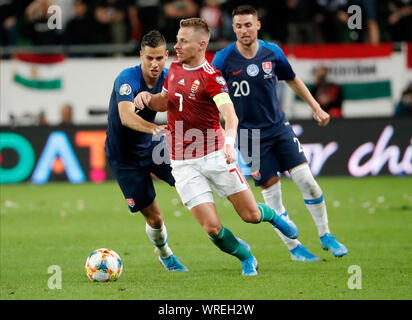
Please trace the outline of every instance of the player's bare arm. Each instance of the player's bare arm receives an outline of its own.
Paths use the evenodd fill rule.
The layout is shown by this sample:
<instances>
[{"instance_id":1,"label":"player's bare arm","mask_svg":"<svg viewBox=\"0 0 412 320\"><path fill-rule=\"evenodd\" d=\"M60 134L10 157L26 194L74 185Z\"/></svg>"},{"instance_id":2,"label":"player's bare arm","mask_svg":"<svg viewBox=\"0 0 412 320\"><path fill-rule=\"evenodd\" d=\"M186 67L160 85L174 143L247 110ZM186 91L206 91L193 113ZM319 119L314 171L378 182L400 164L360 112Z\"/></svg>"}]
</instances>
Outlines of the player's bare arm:
<instances>
[{"instance_id":1,"label":"player's bare arm","mask_svg":"<svg viewBox=\"0 0 412 320\"><path fill-rule=\"evenodd\" d=\"M153 123L149 122L145 120L134 112L135 108L134 103L127 101L121 101L118 105L119 115L122 125L136 131L152 134L163 134L166 130L166 125L157 125Z\"/></svg>"},{"instance_id":2,"label":"player's bare arm","mask_svg":"<svg viewBox=\"0 0 412 320\"><path fill-rule=\"evenodd\" d=\"M225 144L223 149L224 155L228 164L237 161L237 153L234 148L234 144L236 140L238 120L234 107L233 103L231 102L230 97L227 93L221 93L213 98L225 122L225 126L224 130L225 134Z\"/></svg>"},{"instance_id":3,"label":"player's bare arm","mask_svg":"<svg viewBox=\"0 0 412 320\"><path fill-rule=\"evenodd\" d=\"M309 104L313 111L313 118L317 121L320 126L325 126L330 122L330 117L328 113L323 110L318 102L314 98L306 86L300 78L297 76L292 80L286 80L287 84L291 87L294 92L307 103Z\"/></svg>"},{"instance_id":4,"label":"player's bare arm","mask_svg":"<svg viewBox=\"0 0 412 320\"><path fill-rule=\"evenodd\" d=\"M162 92L156 94L152 94L146 91L141 92L135 97L134 102L135 107L142 110L145 106L149 107L151 110L159 112L163 112L167 110L167 96L168 98L167 92L163 90Z\"/></svg>"}]
</instances>

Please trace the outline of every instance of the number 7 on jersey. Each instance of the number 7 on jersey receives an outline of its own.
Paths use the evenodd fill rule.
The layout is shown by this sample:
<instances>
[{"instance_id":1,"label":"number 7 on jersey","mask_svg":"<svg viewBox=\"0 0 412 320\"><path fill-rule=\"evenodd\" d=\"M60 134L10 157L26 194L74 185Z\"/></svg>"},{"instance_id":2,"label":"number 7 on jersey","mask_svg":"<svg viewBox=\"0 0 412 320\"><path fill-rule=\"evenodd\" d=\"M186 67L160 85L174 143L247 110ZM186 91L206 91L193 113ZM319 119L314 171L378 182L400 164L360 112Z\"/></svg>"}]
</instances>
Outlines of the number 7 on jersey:
<instances>
[{"instance_id":1,"label":"number 7 on jersey","mask_svg":"<svg viewBox=\"0 0 412 320\"><path fill-rule=\"evenodd\" d=\"M177 93L176 91L175 96L179 97L179 111L182 111L183 107L183 95L179 93Z\"/></svg>"}]
</instances>

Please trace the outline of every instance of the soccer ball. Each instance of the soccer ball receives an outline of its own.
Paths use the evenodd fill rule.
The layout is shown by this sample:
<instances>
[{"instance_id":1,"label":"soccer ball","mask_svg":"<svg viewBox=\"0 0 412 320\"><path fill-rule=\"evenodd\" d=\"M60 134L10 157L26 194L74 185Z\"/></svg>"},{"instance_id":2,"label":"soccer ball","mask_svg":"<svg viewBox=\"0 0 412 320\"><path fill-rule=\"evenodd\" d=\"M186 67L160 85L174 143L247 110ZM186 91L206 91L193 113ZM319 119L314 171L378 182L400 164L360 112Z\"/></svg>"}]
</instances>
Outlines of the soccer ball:
<instances>
[{"instance_id":1,"label":"soccer ball","mask_svg":"<svg viewBox=\"0 0 412 320\"><path fill-rule=\"evenodd\" d=\"M115 281L119 278L121 274L123 269L123 265L121 259L117 253L110 249L105 248L101 248L94 251L89 255L86 261L85 267L86 273L88 277L91 281L104 282Z\"/></svg>"}]
</instances>

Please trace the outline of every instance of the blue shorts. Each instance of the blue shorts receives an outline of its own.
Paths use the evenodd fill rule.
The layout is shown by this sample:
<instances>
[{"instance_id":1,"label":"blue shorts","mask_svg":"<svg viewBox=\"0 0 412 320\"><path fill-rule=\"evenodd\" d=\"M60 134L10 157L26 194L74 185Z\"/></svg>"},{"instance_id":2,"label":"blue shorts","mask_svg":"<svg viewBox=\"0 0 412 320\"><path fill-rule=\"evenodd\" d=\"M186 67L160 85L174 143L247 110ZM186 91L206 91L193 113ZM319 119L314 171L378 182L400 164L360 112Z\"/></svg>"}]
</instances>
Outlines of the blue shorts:
<instances>
[{"instance_id":1,"label":"blue shorts","mask_svg":"<svg viewBox=\"0 0 412 320\"><path fill-rule=\"evenodd\" d=\"M134 213L148 207L155 199L156 195L151 175L152 173L158 178L166 182L171 186L175 186L175 181L171 173L171 168L169 164L163 163L159 165L152 163L145 166L134 165L129 163L109 159L108 161L113 173L117 180L129 207L130 212Z\"/></svg>"},{"instance_id":2,"label":"blue shorts","mask_svg":"<svg viewBox=\"0 0 412 320\"><path fill-rule=\"evenodd\" d=\"M287 127L290 128L285 132L277 136L266 138L262 140L248 139L248 155L247 159L252 159L252 161L246 161L249 167L256 186L260 186L266 183L271 178L278 175L278 172L284 172L307 161L301 145L297 137L291 127ZM252 151L253 143L257 147L260 143L260 154L258 158L254 157ZM245 161L246 158L242 151L243 148L239 148Z\"/></svg>"}]
</instances>

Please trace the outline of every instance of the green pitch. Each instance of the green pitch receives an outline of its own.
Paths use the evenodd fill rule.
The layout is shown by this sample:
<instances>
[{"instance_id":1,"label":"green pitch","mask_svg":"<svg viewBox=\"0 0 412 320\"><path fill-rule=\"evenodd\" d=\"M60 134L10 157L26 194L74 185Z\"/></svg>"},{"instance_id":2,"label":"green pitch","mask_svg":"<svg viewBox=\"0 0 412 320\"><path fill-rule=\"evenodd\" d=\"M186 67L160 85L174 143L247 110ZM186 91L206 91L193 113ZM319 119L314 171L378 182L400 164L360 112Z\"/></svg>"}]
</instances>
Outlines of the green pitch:
<instances>
[{"instance_id":1,"label":"green pitch","mask_svg":"<svg viewBox=\"0 0 412 320\"><path fill-rule=\"evenodd\" d=\"M174 189L163 183L156 183L158 199L164 213L171 248L190 272L186 273L169 273L161 266L145 233L144 220L140 215L129 215L126 204L116 183L74 185L59 183L36 186L30 184L1 186L1 257L0 261L1 299L244 299L412 299L412 178L380 177L363 179L345 178L318 178L327 202L331 232L349 249L349 254L339 260L321 249L315 225L305 207L297 187L287 179L283 180L284 203L300 231L299 239L312 252L322 258L323 262L307 263L291 261L287 250L269 224L253 225L244 223L236 214L227 200L215 199L223 224L249 243L259 263L259 276L245 278L241 276L241 265L238 260L219 251L211 242L187 209L182 206ZM93 250L102 247L112 248L121 256L124 266L122 277L115 283L93 283L85 276L84 265L87 257ZM54 264L61 268L61 289L49 289L48 284L49 278L56 275L54 271L49 274L47 269ZM356 282L348 271L351 265L359 266L361 271ZM361 285L361 289L349 289L348 283ZM253 187L257 200L262 201L261 193Z\"/></svg>"}]
</instances>

